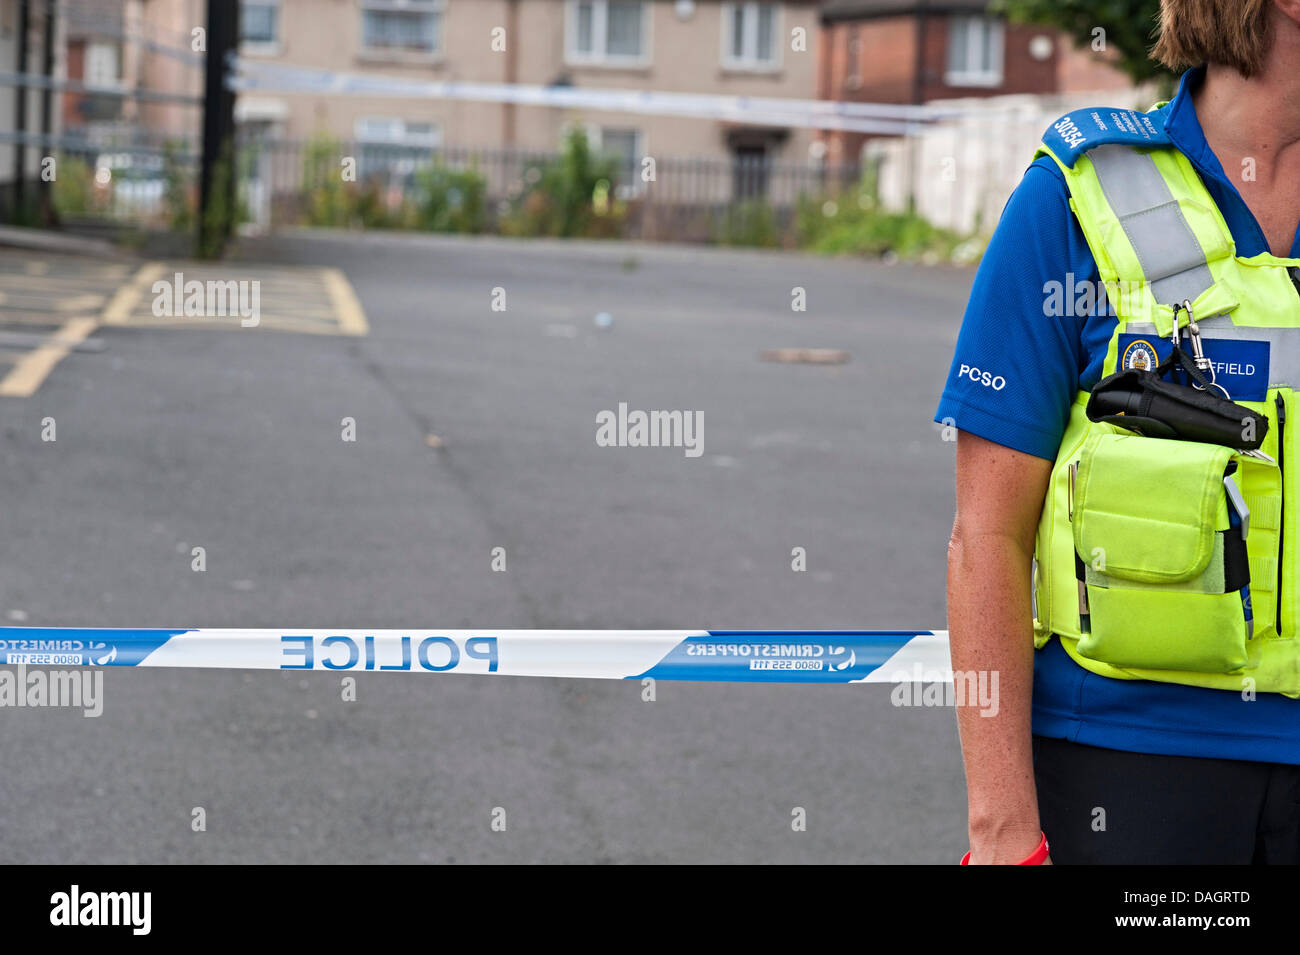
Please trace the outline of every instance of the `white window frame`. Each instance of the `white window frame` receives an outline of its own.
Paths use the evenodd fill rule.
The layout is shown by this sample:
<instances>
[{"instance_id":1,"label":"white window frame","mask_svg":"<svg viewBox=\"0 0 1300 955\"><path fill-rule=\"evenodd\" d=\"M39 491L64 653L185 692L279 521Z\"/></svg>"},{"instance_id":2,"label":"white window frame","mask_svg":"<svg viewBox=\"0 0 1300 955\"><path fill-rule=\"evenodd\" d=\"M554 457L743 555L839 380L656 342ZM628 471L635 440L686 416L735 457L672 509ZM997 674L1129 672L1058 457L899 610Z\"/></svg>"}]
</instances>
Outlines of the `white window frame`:
<instances>
[{"instance_id":1,"label":"white window frame","mask_svg":"<svg viewBox=\"0 0 1300 955\"><path fill-rule=\"evenodd\" d=\"M945 65L945 83L950 86L981 87L997 87L1005 81L1005 20L981 15L953 14L948 21L948 42L945 56L948 61ZM961 22L966 23L966 61L968 65L982 55L982 38L987 31L992 31L993 42L991 46L993 63L988 69L978 70L967 69L959 71L950 68L952 47L956 33L956 25Z\"/></svg>"},{"instance_id":2,"label":"white window frame","mask_svg":"<svg viewBox=\"0 0 1300 955\"><path fill-rule=\"evenodd\" d=\"M438 121L420 119L408 120L401 117L381 115L359 116L354 123L354 139L360 144L440 147L442 142L442 131ZM390 136L375 136L363 132L363 127L369 124L387 124L392 128L400 127L400 132ZM411 135L406 131L409 123L417 123L430 126L432 131L427 135Z\"/></svg>"},{"instance_id":3,"label":"white window frame","mask_svg":"<svg viewBox=\"0 0 1300 955\"><path fill-rule=\"evenodd\" d=\"M864 46L860 30L855 25L850 27L847 33L845 53L846 67L845 88L851 90L858 90L863 86L862 73L862 51Z\"/></svg>"},{"instance_id":4,"label":"white window frame","mask_svg":"<svg viewBox=\"0 0 1300 955\"><path fill-rule=\"evenodd\" d=\"M410 120L395 116L381 115L365 115L356 118L353 125L354 138L357 154L361 158L362 174L367 177L378 173L388 177L390 184L414 172L432 160L432 152L442 147L442 125L436 121L420 119ZM385 159L379 166L372 166L375 157L365 157L366 147L414 147L419 147L428 151L428 155L418 156L413 152L409 154L378 154ZM389 135L374 135L362 131L367 124L388 125L393 132ZM407 130L408 123L417 123L430 126L432 131L427 135L412 136Z\"/></svg>"},{"instance_id":5,"label":"white window frame","mask_svg":"<svg viewBox=\"0 0 1300 955\"><path fill-rule=\"evenodd\" d=\"M359 11L361 16L359 49L362 59L408 59L431 60L440 59L445 52L446 0L360 0ZM420 12L437 15L436 44L431 50L381 46L371 46L366 43L365 16L367 12Z\"/></svg>"},{"instance_id":6,"label":"white window frame","mask_svg":"<svg viewBox=\"0 0 1300 955\"><path fill-rule=\"evenodd\" d=\"M560 125L560 144L559 149L563 147L569 136L575 130L584 131L590 150L599 151L602 147L602 135L604 129L633 132L636 137L636 150L639 159L647 154L645 148L646 134L642 128L630 126L622 126L615 123L605 123L589 120L567 120Z\"/></svg>"},{"instance_id":7,"label":"white window frame","mask_svg":"<svg viewBox=\"0 0 1300 955\"><path fill-rule=\"evenodd\" d=\"M641 175L642 163L651 152L646 147L646 131L639 126L618 126L608 122L607 125L589 120L566 120L560 124L560 140L559 149L563 148L573 130L582 130L586 135L586 146L594 153L601 153L604 129L618 130L622 133L633 133L638 140L633 148L633 165L636 170L636 182L621 182L615 187L614 194L615 199L633 199L645 192L650 183L642 182Z\"/></svg>"},{"instance_id":8,"label":"white window frame","mask_svg":"<svg viewBox=\"0 0 1300 955\"><path fill-rule=\"evenodd\" d=\"M282 0L247 0L260 6L274 7L276 12L275 23L275 35L271 41L240 40L240 53L245 55L264 56L272 56L279 55L282 51L281 38L283 34L283 5ZM245 5L245 0L241 0L240 4L241 8ZM243 22L241 9L241 23Z\"/></svg>"},{"instance_id":9,"label":"white window frame","mask_svg":"<svg viewBox=\"0 0 1300 955\"><path fill-rule=\"evenodd\" d=\"M566 124L564 131L564 139L573 128L582 128L585 132L589 146L593 152L599 154L603 149L603 133L606 128L623 132L630 132L634 134L633 161L634 181L616 184L615 198L622 200L633 198L642 194L648 184L639 177L644 158L648 155L646 134L644 130L638 127L613 125L589 121L583 122Z\"/></svg>"},{"instance_id":10,"label":"white window frame","mask_svg":"<svg viewBox=\"0 0 1300 955\"><path fill-rule=\"evenodd\" d=\"M758 2L754 0L745 0L745 2L725 2L721 4L722 15L721 26L721 63L726 70L767 73L776 72L782 70L784 49L783 34L784 4L779 2ZM774 6L772 33L773 57L770 61L757 59L759 8L765 5ZM733 55L733 26L735 13L738 8L744 11L744 36L742 40L744 52L740 58Z\"/></svg>"},{"instance_id":11,"label":"white window frame","mask_svg":"<svg viewBox=\"0 0 1300 955\"><path fill-rule=\"evenodd\" d=\"M97 40L91 40L85 46L83 64L83 81L87 86L97 89L118 89L122 87L122 48L115 43ZM99 60L105 52L112 58L111 71L114 75L107 79L91 75L92 53L96 54L95 58Z\"/></svg>"},{"instance_id":12,"label":"white window frame","mask_svg":"<svg viewBox=\"0 0 1300 955\"><path fill-rule=\"evenodd\" d=\"M565 0L565 63L578 66L621 67L645 67L651 64L653 7L653 0L638 0L641 12L641 51L639 55L609 54L605 48L598 51L586 52L578 50L578 8L580 0ZM581 0L592 4L592 43L607 44L608 36L607 28L608 0Z\"/></svg>"}]
</instances>

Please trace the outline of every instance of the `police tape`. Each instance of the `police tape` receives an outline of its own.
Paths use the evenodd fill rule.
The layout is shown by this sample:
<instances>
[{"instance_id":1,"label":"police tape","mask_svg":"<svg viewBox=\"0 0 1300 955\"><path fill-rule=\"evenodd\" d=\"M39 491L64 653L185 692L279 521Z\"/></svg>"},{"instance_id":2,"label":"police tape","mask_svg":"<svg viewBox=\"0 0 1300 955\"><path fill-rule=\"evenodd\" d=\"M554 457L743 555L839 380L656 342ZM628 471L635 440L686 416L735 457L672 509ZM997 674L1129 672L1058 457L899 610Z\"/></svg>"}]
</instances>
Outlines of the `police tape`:
<instances>
[{"instance_id":1,"label":"police tape","mask_svg":"<svg viewBox=\"0 0 1300 955\"><path fill-rule=\"evenodd\" d=\"M916 133L921 127L962 114L961 110L928 106L692 93L553 85L489 83L409 79L380 74L352 73L235 58L229 86L239 94L260 93L339 95L435 100L456 100L687 117L763 125L901 135Z\"/></svg>"},{"instance_id":2,"label":"police tape","mask_svg":"<svg viewBox=\"0 0 1300 955\"><path fill-rule=\"evenodd\" d=\"M5 664L35 666L138 667L497 674L510 676L732 682L859 683L952 682L946 631L576 630L472 630L416 631L401 630L143 629L0 627L0 658Z\"/></svg>"}]
</instances>

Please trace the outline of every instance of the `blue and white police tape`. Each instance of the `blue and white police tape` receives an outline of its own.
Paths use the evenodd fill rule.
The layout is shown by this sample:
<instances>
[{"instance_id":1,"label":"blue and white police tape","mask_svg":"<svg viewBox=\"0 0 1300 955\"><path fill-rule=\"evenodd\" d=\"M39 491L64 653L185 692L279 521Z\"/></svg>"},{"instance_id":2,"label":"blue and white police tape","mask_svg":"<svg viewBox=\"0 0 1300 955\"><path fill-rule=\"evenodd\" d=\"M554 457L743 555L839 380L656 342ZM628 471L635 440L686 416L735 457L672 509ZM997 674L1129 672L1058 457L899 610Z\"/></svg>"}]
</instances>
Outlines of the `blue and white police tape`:
<instances>
[{"instance_id":1,"label":"blue and white police tape","mask_svg":"<svg viewBox=\"0 0 1300 955\"><path fill-rule=\"evenodd\" d=\"M317 68L289 66L245 57L235 58L235 73L228 85L238 93L311 93L336 97L348 95L426 100L453 100L606 111L627 114L664 115L775 126L838 130L893 135L913 134L926 125L965 114L954 108L897 104L707 94L619 88L432 80L373 73L355 73Z\"/></svg>"},{"instance_id":2,"label":"blue and white police tape","mask_svg":"<svg viewBox=\"0 0 1300 955\"><path fill-rule=\"evenodd\" d=\"M556 630L473 630L417 631L400 630L142 629L0 627L0 662L33 666L146 667L395 672L444 672L547 677L742 682L854 683L951 682L947 635L944 631Z\"/></svg>"}]
</instances>

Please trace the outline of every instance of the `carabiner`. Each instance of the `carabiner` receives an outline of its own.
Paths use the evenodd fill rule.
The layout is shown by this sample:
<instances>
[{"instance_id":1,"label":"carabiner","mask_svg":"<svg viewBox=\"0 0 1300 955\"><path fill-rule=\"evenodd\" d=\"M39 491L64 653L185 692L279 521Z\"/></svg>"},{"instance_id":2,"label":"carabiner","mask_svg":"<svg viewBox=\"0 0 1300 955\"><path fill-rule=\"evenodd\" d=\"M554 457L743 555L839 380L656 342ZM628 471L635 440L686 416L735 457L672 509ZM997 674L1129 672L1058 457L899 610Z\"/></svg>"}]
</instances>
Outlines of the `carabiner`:
<instances>
[{"instance_id":1,"label":"carabiner","mask_svg":"<svg viewBox=\"0 0 1300 955\"><path fill-rule=\"evenodd\" d=\"M1175 306L1174 316L1175 332L1175 344L1177 344L1178 333L1177 326L1177 312L1179 308L1186 311L1189 319L1186 327L1192 348L1194 364L1201 372L1207 376L1210 386L1220 391L1227 400L1232 400L1230 395L1225 388L1217 383L1213 364L1204 354L1198 323L1196 321L1189 301L1185 300L1180 306ZM1199 390L1207 390L1194 380L1191 385Z\"/></svg>"}]
</instances>

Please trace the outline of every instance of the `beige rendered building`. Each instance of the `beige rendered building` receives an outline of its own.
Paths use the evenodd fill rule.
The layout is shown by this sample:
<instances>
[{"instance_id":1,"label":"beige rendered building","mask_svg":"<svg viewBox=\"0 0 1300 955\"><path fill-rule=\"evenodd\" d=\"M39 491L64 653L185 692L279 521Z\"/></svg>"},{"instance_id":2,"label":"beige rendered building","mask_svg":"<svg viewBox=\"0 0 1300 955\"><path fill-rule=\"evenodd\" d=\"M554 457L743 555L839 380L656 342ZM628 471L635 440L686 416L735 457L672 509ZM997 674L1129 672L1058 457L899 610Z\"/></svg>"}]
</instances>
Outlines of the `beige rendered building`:
<instances>
[{"instance_id":1,"label":"beige rendered building","mask_svg":"<svg viewBox=\"0 0 1300 955\"><path fill-rule=\"evenodd\" d=\"M241 56L292 66L386 75L404 79L527 84L815 99L817 94L818 14L816 2L721 2L717 0L243 0ZM323 132L343 140L480 148L510 147L548 152L558 149L567 130L580 122L603 149L627 156L704 157L718 159L737 154L803 162L815 137L814 130L743 126L711 120L461 101L260 92L241 95L237 107L240 123L257 125L272 135L301 140ZM195 0L143 0L148 17L158 6L196 7Z\"/></svg>"}]
</instances>

